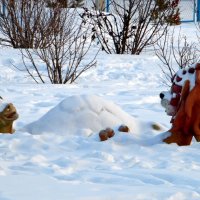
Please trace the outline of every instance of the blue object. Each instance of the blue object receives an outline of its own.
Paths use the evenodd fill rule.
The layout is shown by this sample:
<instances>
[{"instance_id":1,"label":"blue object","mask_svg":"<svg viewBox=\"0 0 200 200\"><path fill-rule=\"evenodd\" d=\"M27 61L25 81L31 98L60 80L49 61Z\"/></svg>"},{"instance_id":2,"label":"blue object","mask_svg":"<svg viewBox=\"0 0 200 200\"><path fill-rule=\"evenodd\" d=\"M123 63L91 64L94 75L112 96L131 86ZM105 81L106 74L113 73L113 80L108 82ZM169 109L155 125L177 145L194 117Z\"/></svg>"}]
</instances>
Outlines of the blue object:
<instances>
[{"instance_id":1,"label":"blue object","mask_svg":"<svg viewBox=\"0 0 200 200\"><path fill-rule=\"evenodd\" d=\"M5 3L3 3L2 8L2 14L5 15L6 7Z\"/></svg>"},{"instance_id":2,"label":"blue object","mask_svg":"<svg viewBox=\"0 0 200 200\"><path fill-rule=\"evenodd\" d=\"M197 21L200 21L200 0L197 0Z\"/></svg>"},{"instance_id":3,"label":"blue object","mask_svg":"<svg viewBox=\"0 0 200 200\"><path fill-rule=\"evenodd\" d=\"M110 8L109 9L110 4L109 0L105 0L106 2L106 12L109 12Z\"/></svg>"}]
</instances>

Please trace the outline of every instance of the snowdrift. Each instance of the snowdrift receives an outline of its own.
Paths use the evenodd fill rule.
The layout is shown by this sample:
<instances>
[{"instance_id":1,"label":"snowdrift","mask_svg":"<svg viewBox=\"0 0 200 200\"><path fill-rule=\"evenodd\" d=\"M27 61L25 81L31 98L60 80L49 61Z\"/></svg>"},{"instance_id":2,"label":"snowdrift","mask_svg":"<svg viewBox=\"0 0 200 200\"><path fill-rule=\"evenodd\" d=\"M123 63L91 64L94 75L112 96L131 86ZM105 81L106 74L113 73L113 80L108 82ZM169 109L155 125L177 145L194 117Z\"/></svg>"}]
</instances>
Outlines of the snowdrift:
<instances>
[{"instance_id":1,"label":"snowdrift","mask_svg":"<svg viewBox=\"0 0 200 200\"><path fill-rule=\"evenodd\" d=\"M98 96L92 95L84 95L80 96L76 95L77 96L71 96L65 99L60 103L38 120L27 125L24 129L28 132L32 134L52 133L69 135L70 134L79 134L90 135L95 132L97 132L108 127L112 127L112 128L120 126L121 124L125 124L129 127L131 132L137 135L140 131L142 123L137 120L133 117L124 111L118 106L112 102L104 99Z\"/></svg>"}]
</instances>

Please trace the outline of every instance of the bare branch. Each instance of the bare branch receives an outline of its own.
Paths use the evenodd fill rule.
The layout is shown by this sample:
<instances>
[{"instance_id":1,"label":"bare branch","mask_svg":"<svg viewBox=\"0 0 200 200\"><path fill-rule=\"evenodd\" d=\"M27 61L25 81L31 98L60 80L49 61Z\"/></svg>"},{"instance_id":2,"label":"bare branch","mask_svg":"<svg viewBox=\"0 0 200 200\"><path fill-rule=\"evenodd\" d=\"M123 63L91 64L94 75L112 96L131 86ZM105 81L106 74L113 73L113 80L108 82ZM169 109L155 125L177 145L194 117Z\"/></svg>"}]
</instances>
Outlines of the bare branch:
<instances>
[{"instance_id":1,"label":"bare branch","mask_svg":"<svg viewBox=\"0 0 200 200\"><path fill-rule=\"evenodd\" d=\"M178 37L176 37L175 31L175 27L171 32L167 31L164 37L156 43L154 45L155 53L161 62L163 64L160 66L165 76L167 81L170 82L170 86L171 85L174 75L177 70L177 68L184 68L188 66L190 66L198 62L200 58L199 49L198 51L197 45L193 42L189 43L187 37L181 33L181 29L179 29Z\"/></svg>"},{"instance_id":2,"label":"bare branch","mask_svg":"<svg viewBox=\"0 0 200 200\"><path fill-rule=\"evenodd\" d=\"M53 7L48 9L50 9L52 18L54 18L54 25L52 26L50 36L51 40L44 41L46 45L42 48L26 49L22 51L22 55L26 60L27 63L24 63L25 68L34 80L41 83L45 83L47 76L51 83L56 84L61 84L72 83L76 80L86 71L95 65L96 61L96 56L100 49L97 49L95 56L87 62L84 60L90 50L91 46L91 39L92 29L88 26L84 25L83 20L80 16L76 9L64 9L57 7L58 8ZM35 73L30 73L32 69ZM32 65L31 70L28 66ZM42 69L41 65L44 66Z\"/></svg>"},{"instance_id":3,"label":"bare branch","mask_svg":"<svg viewBox=\"0 0 200 200\"><path fill-rule=\"evenodd\" d=\"M172 6L172 2L168 0L161 0L157 1L153 0L130 0L124 1L114 0L110 0L111 13L107 13L100 11L88 11L86 8L84 15L85 19L91 18L93 26L94 34L93 36L98 40L104 50L108 53L125 54L125 53L132 54L140 54L144 48L151 46L159 40L160 38L157 37L158 33L161 38L163 36L168 26L176 22L172 20L173 16L178 14L179 12L176 4ZM178 18L176 17L178 25Z\"/></svg>"}]
</instances>

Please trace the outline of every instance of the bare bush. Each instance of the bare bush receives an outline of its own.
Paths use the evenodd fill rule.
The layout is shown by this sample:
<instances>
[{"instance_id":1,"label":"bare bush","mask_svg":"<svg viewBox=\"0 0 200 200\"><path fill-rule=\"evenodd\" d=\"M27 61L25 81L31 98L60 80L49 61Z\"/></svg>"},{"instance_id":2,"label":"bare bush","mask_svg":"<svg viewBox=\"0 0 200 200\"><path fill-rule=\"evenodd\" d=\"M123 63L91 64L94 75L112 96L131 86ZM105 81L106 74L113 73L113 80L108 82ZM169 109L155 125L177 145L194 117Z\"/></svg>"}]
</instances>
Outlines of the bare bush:
<instances>
[{"instance_id":1,"label":"bare bush","mask_svg":"<svg viewBox=\"0 0 200 200\"><path fill-rule=\"evenodd\" d=\"M195 42L189 42L186 36L181 33L181 29L180 28L177 38L176 36L174 28L172 31L167 31L164 37L160 40L154 45L155 52L162 64L160 66L166 78L167 82L172 83L172 80L177 69L186 68L184 67L190 66L198 62L200 58L200 56L198 46Z\"/></svg>"},{"instance_id":2,"label":"bare bush","mask_svg":"<svg viewBox=\"0 0 200 200\"><path fill-rule=\"evenodd\" d=\"M162 0L162 2L155 0L129 0L125 1L111 0L110 4L112 8L111 13L107 13L100 11L92 12L85 8L85 12L83 16L85 19L90 18L93 20L93 38L97 38L98 41L101 45L103 50L110 54L112 53L121 54L140 54L144 48L156 43L159 38L157 36L159 32L161 38L164 34L168 26L173 22L169 20L175 14L177 14L177 5L172 3L173 1L166 0Z\"/></svg>"},{"instance_id":3,"label":"bare bush","mask_svg":"<svg viewBox=\"0 0 200 200\"><path fill-rule=\"evenodd\" d=\"M46 0L47 4L47 7L56 7L65 8L69 7L67 8L83 7L84 5L84 0Z\"/></svg>"},{"instance_id":4,"label":"bare bush","mask_svg":"<svg viewBox=\"0 0 200 200\"><path fill-rule=\"evenodd\" d=\"M28 73L35 81L37 83L48 83L49 81L54 84L59 84L72 83L78 78L87 70L96 65L95 59L98 51L91 57L88 62L84 60L92 44L91 41L91 29L85 26L78 14L76 9L63 9L59 7L55 8L55 7L51 9L51 16L55 19L54 24L51 31L51 41L49 40L45 47L41 48L29 49L21 49L23 64L24 62L25 69Z\"/></svg>"},{"instance_id":5,"label":"bare bush","mask_svg":"<svg viewBox=\"0 0 200 200\"><path fill-rule=\"evenodd\" d=\"M46 5L44 0L39 1L35 0L16 0L18 1L10 0L0 0L0 4L4 5L6 9L0 16L0 31L1 35L0 40L1 44L11 46L15 48L33 48L44 47L46 40L50 39L49 36L55 19L50 16L48 11L45 9L45 5Z\"/></svg>"}]
</instances>

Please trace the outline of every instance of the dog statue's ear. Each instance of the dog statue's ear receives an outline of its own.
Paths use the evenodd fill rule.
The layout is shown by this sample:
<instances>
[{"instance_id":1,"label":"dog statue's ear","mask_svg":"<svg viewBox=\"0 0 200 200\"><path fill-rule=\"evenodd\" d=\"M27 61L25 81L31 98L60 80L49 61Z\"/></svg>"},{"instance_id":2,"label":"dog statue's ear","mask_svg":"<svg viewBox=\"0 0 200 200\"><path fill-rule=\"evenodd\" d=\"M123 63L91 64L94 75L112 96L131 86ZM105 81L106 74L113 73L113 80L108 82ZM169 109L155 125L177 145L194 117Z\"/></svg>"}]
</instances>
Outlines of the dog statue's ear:
<instances>
[{"instance_id":1,"label":"dog statue's ear","mask_svg":"<svg viewBox=\"0 0 200 200\"><path fill-rule=\"evenodd\" d=\"M186 100L188 96L190 91L190 81L188 80L186 80L182 88L181 95L179 103L177 107L177 111L178 111L181 105L185 100L186 102Z\"/></svg>"},{"instance_id":2,"label":"dog statue's ear","mask_svg":"<svg viewBox=\"0 0 200 200\"><path fill-rule=\"evenodd\" d=\"M190 91L190 81L188 80L186 80L183 86L181 93L181 101L186 99Z\"/></svg>"},{"instance_id":3,"label":"dog statue's ear","mask_svg":"<svg viewBox=\"0 0 200 200\"><path fill-rule=\"evenodd\" d=\"M196 70L196 84L200 84L200 63L197 63L195 68Z\"/></svg>"},{"instance_id":4,"label":"dog statue's ear","mask_svg":"<svg viewBox=\"0 0 200 200\"><path fill-rule=\"evenodd\" d=\"M200 70L200 63L197 63L195 67L196 70Z\"/></svg>"}]
</instances>

